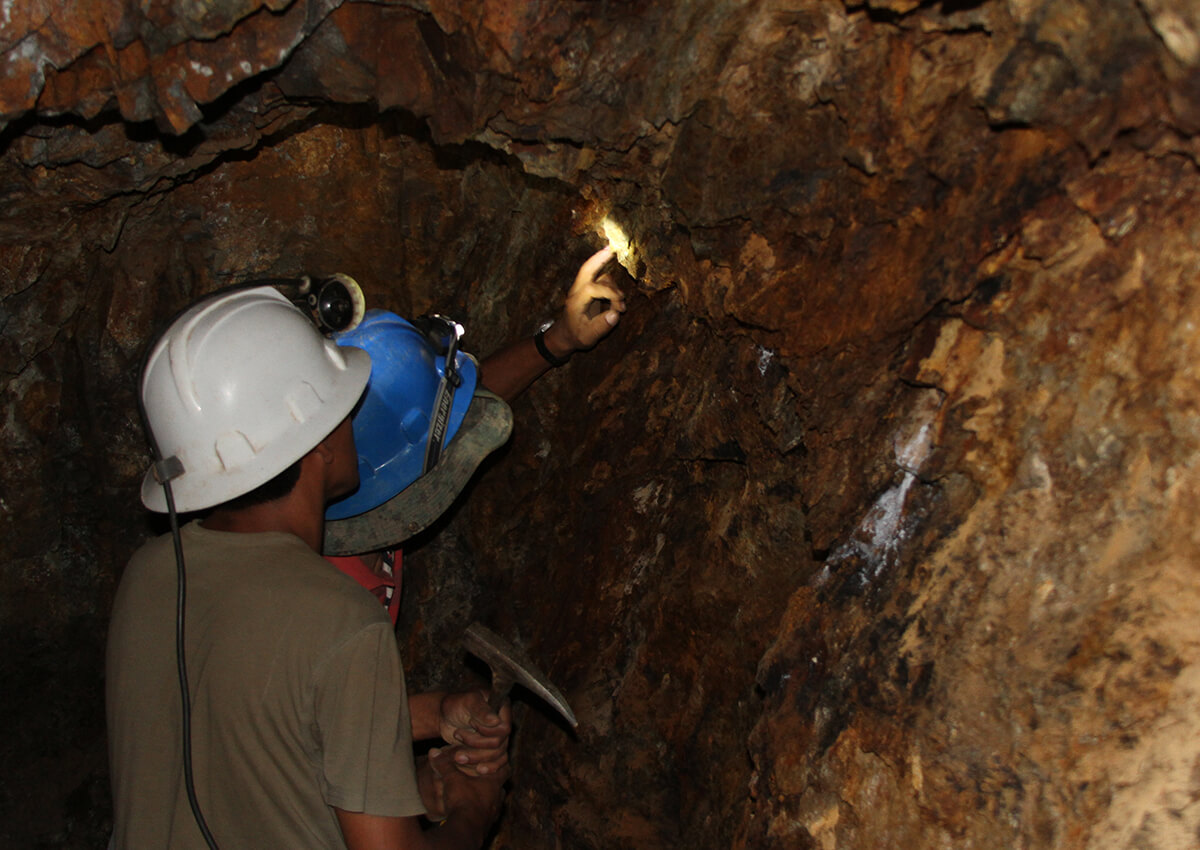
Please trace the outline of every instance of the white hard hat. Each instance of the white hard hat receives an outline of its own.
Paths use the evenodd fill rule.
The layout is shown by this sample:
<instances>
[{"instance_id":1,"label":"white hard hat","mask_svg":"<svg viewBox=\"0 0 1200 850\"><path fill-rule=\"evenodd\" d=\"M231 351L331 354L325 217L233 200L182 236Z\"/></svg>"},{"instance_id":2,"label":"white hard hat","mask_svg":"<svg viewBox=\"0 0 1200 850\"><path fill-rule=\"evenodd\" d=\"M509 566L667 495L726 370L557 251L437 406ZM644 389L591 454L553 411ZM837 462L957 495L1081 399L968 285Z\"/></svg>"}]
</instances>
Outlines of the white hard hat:
<instances>
[{"instance_id":1,"label":"white hard hat","mask_svg":"<svg viewBox=\"0 0 1200 850\"><path fill-rule=\"evenodd\" d=\"M175 320L150 353L142 376L141 395L148 426L163 458L177 458L184 472L170 480L177 511L204 510L250 492L288 468L332 432L356 405L370 374L370 356L358 348L340 347L322 335L303 313L270 286L236 290L198 303ZM150 510L167 511L165 495L152 470L143 478L142 501Z\"/></svg>"}]
</instances>

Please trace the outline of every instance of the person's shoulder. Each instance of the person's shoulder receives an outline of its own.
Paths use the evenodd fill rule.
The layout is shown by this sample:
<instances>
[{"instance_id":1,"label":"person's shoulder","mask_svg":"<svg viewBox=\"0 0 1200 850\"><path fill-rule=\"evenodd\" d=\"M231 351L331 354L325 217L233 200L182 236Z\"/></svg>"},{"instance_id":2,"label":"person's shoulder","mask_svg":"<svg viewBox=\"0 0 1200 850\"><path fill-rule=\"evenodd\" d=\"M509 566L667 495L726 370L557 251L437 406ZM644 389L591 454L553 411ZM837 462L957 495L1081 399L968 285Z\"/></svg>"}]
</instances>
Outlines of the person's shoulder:
<instances>
[{"instance_id":1,"label":"person's shoulder","mask_svg":"<svg viewBox=\"0 0 1200 850\"><path fill-rule=\"evenodd\" d=\"M387 619L386 612L375 597L351 578L343 574L295 535L279 532L242 533L210 530L193 521L181 529L186 571L198 581L205 579L213 592L231 597L238 596L252 598L255 606L264 611L276 607L293 611L337 629L349 629ZM174 570L163 569L174 562L174 549L171 534L147 542L135 554L126 570L127 575L151 579L157 583L174 576Z\"/></svg>"},{"instance_id":2,"label":"person's shoulder","mask_svg":"<svg viewBox=\"0 0 1200 850\"><path fill-rule=\"evenodd\" d=\"M131 561L142 560L153 557L161 552L173 549L173 535L169 532L144 539L134 551Z\"/></svg>"},{"instance_id":3,"label":"person's shoulder","mask_svg":"<svg viewBox=\"0 0 1200 850\"><path fill-rule=\"evenodd\" d=\"M161 571L160 566L168 562L174 563L174 545L173 536L170 532L144 540L134 552L127 563L122 573L123 582L129 582L142 575L155 575Z\"/></svg>"},{"instance_id":4,"label":"person's shoulder","mask_svg":"<svg viewBox=\"0 0 1200 850\"><path fill-rule=\"evenodd\" d=\"M218 562L224 565L237 565L238 569L249 571L293 570L306 565L311 567L323 559L295 534L276 531L240 532L209 529L199 522L193 522L181 529L183 549L189 561L193 559Z\"/></svg>"},{"instance_id":5,"label":"person's shoulder","mask_svg":"<svg viewBox=\"0 0 1200 850\"><path fill-rule=\"evenodd\" d=\"M387 612L376 597L354 579L339 570L321 555L306 547L304 552L295 554L288 565L292 602L299 607L319 610L323 620L333 625L340 623L342 628L355 628L359 625L370 625L382 622L391 625Z\"/></svg>"}]
</instances>

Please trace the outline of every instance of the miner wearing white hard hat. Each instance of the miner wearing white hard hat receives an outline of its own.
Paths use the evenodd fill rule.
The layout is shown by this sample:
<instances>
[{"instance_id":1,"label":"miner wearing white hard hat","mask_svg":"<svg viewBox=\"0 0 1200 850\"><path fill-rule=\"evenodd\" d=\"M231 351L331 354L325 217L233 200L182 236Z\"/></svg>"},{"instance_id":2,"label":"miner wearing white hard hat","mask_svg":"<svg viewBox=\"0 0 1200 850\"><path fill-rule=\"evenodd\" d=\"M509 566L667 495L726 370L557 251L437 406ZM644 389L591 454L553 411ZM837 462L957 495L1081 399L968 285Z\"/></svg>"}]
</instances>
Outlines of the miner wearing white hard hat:
<instances>
[{"instance_id":1,"label":"miner wearing white hard hat","mask_svg":"<svg viewBox=\"0 0 1200 850\"><path fill-rule=\"evenodd\" d=\"M178 590L172 534L152 541L136 553L121 579L110 628L107 661L107 700L116 848L480 847L499 810L508 769L503 762L473 777L455 769L451 749L438 753L418 771L413 756L408 698L391 622L375 600L320 557L326 503L354 490L359 480L350 416L368 381L371 358L359 349L338 346L275 289L242 289L204 301L177 318L149 355L140 388L148 426L163 458L148 475L142 498L150 509L207 513L182 528L177 538L186 568L186 602ZM482 749L506 750L509 727L477 693L476 717L497 721L463 730ZM448 818L435 834L423 832L419 819L431 807ZM182 702L177 677L184 666L189 699ZM179 633L185 633L185 652L175 651ZM155 483L167 478L172 494ZM472 716L469 706L453 717Z\"/></svg>"}]
</instances>

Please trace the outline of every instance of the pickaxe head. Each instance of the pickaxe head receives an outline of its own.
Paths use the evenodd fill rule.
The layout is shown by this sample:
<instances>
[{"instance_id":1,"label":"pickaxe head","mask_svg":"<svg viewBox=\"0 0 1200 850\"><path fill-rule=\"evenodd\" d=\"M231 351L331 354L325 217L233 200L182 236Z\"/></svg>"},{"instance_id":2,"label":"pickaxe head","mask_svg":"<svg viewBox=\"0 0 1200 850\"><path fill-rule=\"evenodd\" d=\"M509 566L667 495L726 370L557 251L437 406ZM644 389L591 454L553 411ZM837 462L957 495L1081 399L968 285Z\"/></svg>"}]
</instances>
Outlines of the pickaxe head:
<instances>
[{"instance_id":1,"label":"pickaxe head","mask_svg":"<svg viewBox=\"0 0 1200 850\"><path fill-rule=\"evenodd\" d=\"M532 662L523 652L479 623L468 626L462 641L466 649L488 664L492 672L492 703L495 708L506 696L514 683L518 683L538 695L561 714L573 728L578 728L578 723L564 696Z\"/></svg>"}]
</instances>

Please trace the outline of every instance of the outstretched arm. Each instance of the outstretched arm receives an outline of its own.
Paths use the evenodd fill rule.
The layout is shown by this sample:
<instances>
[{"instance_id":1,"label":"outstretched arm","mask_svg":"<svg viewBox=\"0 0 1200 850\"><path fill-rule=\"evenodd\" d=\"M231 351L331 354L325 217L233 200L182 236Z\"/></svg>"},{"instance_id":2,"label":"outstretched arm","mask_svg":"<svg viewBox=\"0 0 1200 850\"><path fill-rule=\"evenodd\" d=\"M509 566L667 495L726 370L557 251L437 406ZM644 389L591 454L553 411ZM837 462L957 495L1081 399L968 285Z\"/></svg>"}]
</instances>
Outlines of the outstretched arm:
<instances>
[{"instance_id":1,"label":"outstretched arm","mask_svg":"<svg viewBox=\"0 0 1200 850\"><path fill-rule=\"evenodd\" d=\"M564 361L574 353L592 348L615 327L626 308L624 297L607 274L596 276L613 255L612 248L604 248L583 263L567 296L560 314L543 334L543 343L552 357ZM533 338L526 338L512 344L485 359L481 364L481 381L485 387L510 403L551 367L551 362L539 352ZM597 310L595 305L608 301L607 308Z\"/></svg>"}]
</instances>

